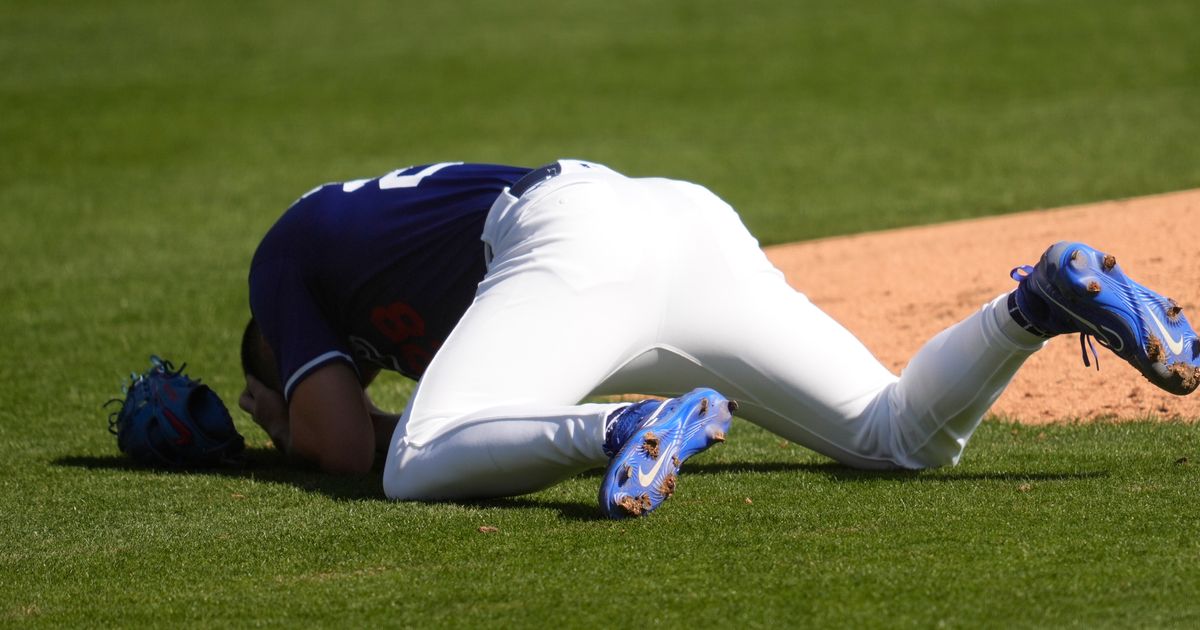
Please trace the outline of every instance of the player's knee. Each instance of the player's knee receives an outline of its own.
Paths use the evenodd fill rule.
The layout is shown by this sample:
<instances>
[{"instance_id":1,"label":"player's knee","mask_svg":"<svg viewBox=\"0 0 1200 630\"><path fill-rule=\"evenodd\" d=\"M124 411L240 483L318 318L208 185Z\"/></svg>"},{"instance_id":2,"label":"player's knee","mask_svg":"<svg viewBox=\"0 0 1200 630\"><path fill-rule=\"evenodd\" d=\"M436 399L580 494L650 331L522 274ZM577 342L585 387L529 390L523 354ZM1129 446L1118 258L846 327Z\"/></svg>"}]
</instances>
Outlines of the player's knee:
<instances>
[{"instance_id":1,"label":"player's knee","mask_svg":"<svg viewBox=\"0 0 1200 630\"><path fill-rule=\"evenodd\" d=\"M966 439L955 436L945 431L938 431L923 443L904 450L899 462L903 467L916 470L937 468L947 466L953 466L957 464L966 445Z\"/></svg>"},{"instance_id":2,"label":"player's knee","mask_svg":"<svg viewBox=\"0 0 1200 630\"><path fill-rule=\"evenodd\" d=\"M383 487L385 495L391 500L410 500L414 501L431 500L435 498L432 494L432 489L427 482L427 476L421 474L419 462L408 456L408 448L401 446L389 457L384 469L383 478Z\"/></svg>"},{"instance_id":3,"label":"player's knee","mask_svg":"<svg viewBox=\"0 0 1200 630\"><path fill-rule=\"evenodd\" d=\"M886 388L886 395L879 396L868 411L876 414L876 421L867 423L868 442L897 467L912 470L928 469L956 465L966 445L975 423L965 423L958 418L944 419L920 410L915 410L907 406L903 397L898 395L898 383L893 383Z\"/></svg>"},{"instance_id":4,"label":"player's knee","mask_svg":"<svg viewBox=\"0 0 1200 630\"><path fill-rule=\"evenodd\" d=\"M402 470L388 469L384 472L383 486L386 497L393 500L423 501L435 499L430 493L428 487L423 486L415 475L405 475Z\"/></svg>"},{"instance_id":5,"label":"player's knee","mask_svg":"<svg viewBox=\"0 0 1200 630\"><path fill-rule=\"evenodd\" d=\"M469 466L458 466L442 453L427 446L401 445L396 447L384 468L383 487L386 496L393 500L416 501L434 501L467 499L481 496L477 486L481 486L481 481L472 477L467 471Z\"/></svg>"},{"instance_id":6,"label":"player's knee","mask_svg":"<svg viewBox=\"0 0 1200 630\"><path fill-rule=\"evenodd\" d=\"M944 431L936 431L931 435L925 432L915 431L901 423L880 423L873 426L873 430L861 433L850 456L861 468L919 470L956 465L967 441Z\"/></svg>"}]
</instances>

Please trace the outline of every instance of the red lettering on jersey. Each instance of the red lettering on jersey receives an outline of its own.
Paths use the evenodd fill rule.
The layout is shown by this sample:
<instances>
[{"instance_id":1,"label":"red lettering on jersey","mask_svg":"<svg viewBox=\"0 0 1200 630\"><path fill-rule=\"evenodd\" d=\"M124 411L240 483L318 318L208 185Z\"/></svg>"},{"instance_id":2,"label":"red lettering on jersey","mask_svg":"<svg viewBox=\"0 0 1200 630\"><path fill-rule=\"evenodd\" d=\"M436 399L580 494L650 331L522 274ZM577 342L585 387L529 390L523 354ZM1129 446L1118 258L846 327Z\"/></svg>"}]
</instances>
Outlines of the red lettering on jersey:
<instances>
[{"instance_id":1,"label":"red lettering on jersey","mask_svg":"<svg viewBox=\"0 0 1200 630\"><path fill-rule=\"evenodd\" d=\"M400 348L402 356L405 362L407 367L412 374L422 374L432 359L432 354L420 346L414 343L409 343Z\"/></svg>"},{"instance_id":2,"label":"red lettering on jersey","mask_svg":"<svg viewBox=\"0 0 1200 630\"><path fill-rule=\"evenodd\" d=\"M423 336L425 331L423 318L408 304L401 302L397 302L386 306L375 307L371 313L371 322L385 337L394 342L398 343L414 336L418 337Z\"/></svg>"}]
</instances>

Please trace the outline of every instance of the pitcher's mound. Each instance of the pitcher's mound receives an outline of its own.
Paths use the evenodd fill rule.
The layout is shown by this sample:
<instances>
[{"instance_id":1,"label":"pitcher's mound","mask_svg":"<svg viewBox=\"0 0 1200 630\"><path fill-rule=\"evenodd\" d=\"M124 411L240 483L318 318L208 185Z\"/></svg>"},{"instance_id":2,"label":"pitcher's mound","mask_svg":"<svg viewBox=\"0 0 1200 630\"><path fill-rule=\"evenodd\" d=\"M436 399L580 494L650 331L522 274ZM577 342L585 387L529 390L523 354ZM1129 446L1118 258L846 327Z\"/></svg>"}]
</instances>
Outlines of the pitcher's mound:
<instances>
[{"instance_id":1,"label":"pitcher's mound","mask_svg":"<svg viewBox=\"0 0 1200 630\"><path fill-rule=\"evenodd\" d=\"M1059 240L1078 240L1115 255L1125 272L1154 290L1177 300L1193 325L1200 325L1200 189L1133 199L814 241L766 248L768 256L787 276L790 284L857 335L887 367L898 373L926 340L996 296L1016 287L1008 272L1015 266L1035 263L1046 247ZM992 411L1025 422L1112 417L1137 420L1145 417L1200 419L1200 393L1181 398L1160 391L1116 355L1097 345L1101 371L1083 366L1077 334L1057 337L1026 363Z\"/></svg>"}]
</instances>

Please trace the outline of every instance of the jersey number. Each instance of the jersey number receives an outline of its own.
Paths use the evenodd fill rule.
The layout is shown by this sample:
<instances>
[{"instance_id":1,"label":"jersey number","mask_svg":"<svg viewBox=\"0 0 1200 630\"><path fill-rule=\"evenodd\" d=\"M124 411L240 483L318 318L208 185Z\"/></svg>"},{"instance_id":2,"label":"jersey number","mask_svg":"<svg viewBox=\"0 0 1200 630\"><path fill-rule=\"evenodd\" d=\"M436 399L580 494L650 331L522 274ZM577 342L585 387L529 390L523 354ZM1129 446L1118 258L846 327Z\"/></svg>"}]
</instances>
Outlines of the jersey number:
<instances>
[{"instance_id":1,"label":"jersey number","mask_svg":"<svg viewBox=\"0 0 1200 630\"><path fill-rule=\"evenodd\" d=\"M401 174L413 167L408 167L390 172L378 179L380 190L415 187L425 178L447 167L462 164L462 162L444 162L430 165L415 173L405 175ZM372 179L360 179L343 183L343 192L355 192Z\"/></svg>"}]
</instances>

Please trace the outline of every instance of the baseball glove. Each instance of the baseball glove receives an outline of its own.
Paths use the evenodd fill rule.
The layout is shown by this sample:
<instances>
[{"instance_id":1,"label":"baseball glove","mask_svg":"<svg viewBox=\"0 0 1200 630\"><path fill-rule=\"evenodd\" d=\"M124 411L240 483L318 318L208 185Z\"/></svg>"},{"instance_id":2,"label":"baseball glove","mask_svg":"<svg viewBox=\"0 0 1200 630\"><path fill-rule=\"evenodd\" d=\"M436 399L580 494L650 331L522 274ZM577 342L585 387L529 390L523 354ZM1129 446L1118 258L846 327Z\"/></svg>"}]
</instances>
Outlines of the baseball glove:
<instances>
[{"instance_id":1,"label":"baseball glove","mask_svg":"<svg viewBox=\"0 0 1200 630\"><path fill-rule=\"evenodd\" d=\"M226 407L214 391L183 373L186 363L176 370L171 363L156 356L150 356L151 367L142 374L131 374L130 382L121 388L125 399L115 398L105 404L121 403L121 408L109 415L109 432L116 435L119 449L140 464L172 468L206 467L239 461L244 448L244 439L237 431Z\"/></svg>"}]
</instances>

